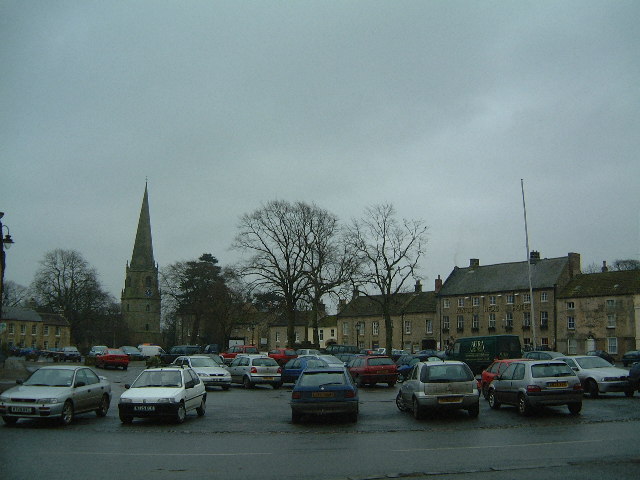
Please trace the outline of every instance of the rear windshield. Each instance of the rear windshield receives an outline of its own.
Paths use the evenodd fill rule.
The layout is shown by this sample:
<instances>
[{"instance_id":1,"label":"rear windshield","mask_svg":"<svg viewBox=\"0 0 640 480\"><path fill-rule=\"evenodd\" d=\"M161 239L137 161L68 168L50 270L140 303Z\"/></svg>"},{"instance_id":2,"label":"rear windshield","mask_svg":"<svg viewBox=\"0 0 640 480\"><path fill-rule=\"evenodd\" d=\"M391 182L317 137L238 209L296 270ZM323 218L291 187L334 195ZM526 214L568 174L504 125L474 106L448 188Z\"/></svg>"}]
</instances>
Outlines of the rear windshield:
<instances>
[{"instance_id":1,"label":"rear windshield","mask_svg":"<svg viewBox=\"0 0 640 480\"><path fill-rule=\"evenodd\" d=\"M531 369L532 377L536 378L551 377L573 376L575 375L573 371L565 362L559 363L539 365L532 365Z\"/></svg>"},{"instance_id":2,"label":"rear windshield","mask_svg":"<svg viewBox=\"0 0 640 480\"><path fill-rule=\"evenodd\" d=\"M421 382L426 383L442 383L464 381L471 381L475 379L469 367L465 364L448 365L444 364L439 364L423 368L421 372Z\"/></svg>"},{"instance_id":3,"label":"rear windshield","mask_svg":"<svg viewBox=\"0 0 640 480\"><path fill-rule=\"evenodd\" d=\"M125 354L122 350L118 349L107 349L105 353L111 355L125 355Z\"/></svg>"},{"instance_id":4,"label":"rear windshield","mask_svg":"<svg viewBox=\"0 0 640 480\"><path fill-rule=\"evenodd\" d=\"M394 364L390 357L383 357L379 358L370 358L367 363L371 366L389 365L393 365Z\"/></svg>"},{"instance_id":5,"label":"rear windshield","mask_svg":"<svg viewBox=\"0 0 640 480\"><path fill-rule=\"evenodd\" d=\"M249 353L250 354L255 353L259 353L257 347L249 347L251 348L246 348L242 349L245 353Z\"/></svg>"},{"instance_id":6,"label":"rear windshield","mask_svg":"<svg viewBox=\"0 0 640 480\"><path fill-rule=\"evenodd\" d=\"M338 372L313 372L311 373L303 373L299 381L298 385L307 387L324 385L331 384L336 384L341 385L345 384L345 378L344 373Z\"/></svg>"},{"instance_id":7,"label":"rear windshield","mask_svg":"<svg viewBox=\"0 0 640 480\"><path fill-rule=\"evenodd\" d=\"M253 360L252 364L255 366L278 366L278 364L274 359L270 358L258 358Z\"/></svg>"},{"instance_id":8,"label":"rear windshield","mask_svg":"<svg viewBox=\"0 0 640 480\"><path fill-rule=\"evenodd\" d=\"M296 355L296 351L294 350L285 350L284 353L285 355L290 356L294 356Z\"/></svg>"}]
</instances>

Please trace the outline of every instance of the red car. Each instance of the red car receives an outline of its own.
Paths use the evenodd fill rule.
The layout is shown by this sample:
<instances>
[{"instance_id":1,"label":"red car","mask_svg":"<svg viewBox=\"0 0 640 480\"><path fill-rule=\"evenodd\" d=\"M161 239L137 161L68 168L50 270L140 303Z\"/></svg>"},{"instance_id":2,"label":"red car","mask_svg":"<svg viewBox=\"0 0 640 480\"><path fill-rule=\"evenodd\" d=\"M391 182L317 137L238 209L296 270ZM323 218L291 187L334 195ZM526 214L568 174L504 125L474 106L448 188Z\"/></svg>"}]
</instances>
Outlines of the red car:
<instances>
[{"instance_id":1,"label":"red car","mask_svg":"<svg viewBox=\"0 0 640 480\"><path fill-rule=\"evenodd\" d=\"M129 362L129 356L120 349L108 348L98 355L96 357L95 366L101 368L105 368L108 366L116 367L120 367L124 370L127 370Z\"/></svg>"},{"instance_id":2,"label":"red car","mask_svg":"<svg viewBox=\"0 0 640 480\"><path fill-rule=\"evenodd\" d=\"M511 363L515 361L527 360L529 359L499 359L490 364L486 369L482 371L481 378L478 384L478 388L482 393L485 399L488 399L488 388L490 384L496 376L504 372Z\"/></svg>"},{"instance_id":3,"label":"red car","mask_svg":"<svg viewBox=\"0 0 640 480\"><path fill-rule=\"evenodd\" d=\"M291 349L283 348L278 348L271 350L268 354L268 356L276 360L280 366L284 366L289 360L296 358L298 356L295 350Z\"/></svg>"},{"instance_id":4,"label":"red car","mask_svg":"<svg viewBox=\"0 0 640 480\"><path fill-rule=\"evenodd\" d=\"M260 353L257 347L253 345L237 345L230 347L227 351L220 354L225 364L229 365L238 354L258 354Z\"/></svg>"},{"instance_id":5,"label":"red car","mask_svg":"<svg viewBox=\"0 0 640 480\"><path fill-rule=\"evenodd\" d=\"M361 356L355 357L349 367L349 371L356 385L361 386L366 384L373 385L377 383L387 383L389 387L394 387L398 377L397 366L389 356L372 355L370 356Z\"/></svg>"}]
</instances>

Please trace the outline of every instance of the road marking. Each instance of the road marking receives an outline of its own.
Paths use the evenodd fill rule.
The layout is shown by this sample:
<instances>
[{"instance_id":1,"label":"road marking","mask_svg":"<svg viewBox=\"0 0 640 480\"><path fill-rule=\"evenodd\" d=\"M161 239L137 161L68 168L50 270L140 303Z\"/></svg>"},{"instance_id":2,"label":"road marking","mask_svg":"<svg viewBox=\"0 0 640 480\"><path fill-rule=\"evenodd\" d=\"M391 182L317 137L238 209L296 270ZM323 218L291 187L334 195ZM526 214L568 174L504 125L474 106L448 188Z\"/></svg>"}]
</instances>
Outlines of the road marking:
<instances>
[{"instance_id":1,"label":"road marking","mask_svg":"<svg viewBox=\"0 0 640 480\"><path fill-rule=\"evenodd\" d=\"M138 453L116 452L92 452L70 451L56 452L46 451L41 454L54 455L69 455L114 456L175 456L180 457L189 456L198 457L221 456L249 456L272 455L272 453L260 452L238 453L174 453L176 452L168 453Z\"/></svg>"},{"instance_id":2,"label":"road marking","mask_svg":"<svg viewBox=\"0 0 640 480\"><path fill-rule=\"evenodd\" d=\"M405 452L428 451L458 450L473 449L490 449L503 448L524 447L547 446L579 444L594 443L600 443L605 440L577 440L575 441L564 441L544 442L532 443L514 444L492 445L464 446L441 447L423 448L399 449L393 449L392 452Z\"/></svg>"}]
</instances>

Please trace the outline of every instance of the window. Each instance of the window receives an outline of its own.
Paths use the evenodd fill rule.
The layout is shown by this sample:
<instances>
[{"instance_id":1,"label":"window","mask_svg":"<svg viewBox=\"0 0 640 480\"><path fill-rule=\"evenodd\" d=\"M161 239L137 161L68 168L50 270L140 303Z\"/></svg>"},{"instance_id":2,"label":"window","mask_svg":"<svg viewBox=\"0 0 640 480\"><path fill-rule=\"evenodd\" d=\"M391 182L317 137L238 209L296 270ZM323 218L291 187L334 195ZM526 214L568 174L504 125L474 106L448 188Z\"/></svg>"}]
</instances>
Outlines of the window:
<instances>
[{"instance_id":1,"label":"window","mask_svg":"<svg viewBox=\"0 0 640 480\"><path fill-rule=\"evenodd\" d=\"M506 315L505 322L505 326L508 328L513 328L513 312L507 312Z\"/></svg>"},{"instance_id":2,"label":"window","mask_svg":"<svg viewBox=\"0 0 640 480\"><path fill-rule=\"evenodd\" d=\"M464 298L460 297L462 298L458 298L457 303L459 308L460 307L464 307Z\"/></svg>"},{"instance_id":3,"label":"window","mask_svg":"<svg viewBox=\"0 0 640 480\"><path fill-rule=\"evenodd\" d=\"M405 334L411 334L411 321L409 320L405 320L404 323L404 330Z\"/></svg>"},{"instance_id":4,"label":"window","mask_svg":"<svg viewBox=\"0 0 640 480\"><path fill-rule=\"evenodd\" d=\"M8 326L8 333L10 334L14 334L14 325L13 323L9 323Z\"/></svg>"},{"instance_id":5,"label":"window","mask_svg":"<svg viewBox=\"0 0 640 480\"><path fill-rule=\"evenodd\" d=\"M33 326L32 324L31 334L33 335L37 335L37 326L35 323Z\"/></svg>"},{"instance_id":6,"label":"window","mask_svg":"<svg viewBox=\"0 0 640 480\"><path fill-rule=\"evenodd\" d=\"M54 346L54 348L58 349L59 347L60 349L60 341L58 340L56 340Z\"/></svg>"},{"instance_id":7,"label":"window","mask_svg":"<svg viewBox=\"0 0 640 480\"><path fill-rule=\"evenodd\" d=\"M607 317L607 328L615 328L616 326L616 315L614 314L608 314Z\"/></svg>"},{"instance_id":8,"label":"window","mask_svg":"<svg viewBox=\"0 0 640 480\"><path fill-rule=\"evenodd\" d=\"M426 319L426 333L428 334L432 334L433 332L433 323L432 319Z\"/></svg>"},{"instance_id":9,"label":"window","mask_svg":"<svg viewBox=\"0 0 640 480\"><path fill-rule=\"evenodd\" d=\"M336 334L335 329L332 328L330 331L331 338L335 338Z\"/></svg>"},{"instance_id":10,"label":"window","mask_svg":"<svg viewBox=\"0 0 640 480\"><path fill-rule=\"evenodd\" d=\"M319 334L319 340L322 341L324 340L324 331L323 329L319 329L318 336Z\"/></svg>"},{"instance_id":11,"label":"window","mask_svg":"<svg viewBox=\"0 0 640 480\"><path fill-rule=\"evenodd\" d=\"M548 292L542 292L541 295L541 302L547 302L548 300Z\"/></svg>"},{"instance_id":12,"label":"window","mask_svg":"<svg viewBox=\"0 0 640 480\"><path fill-rule=\"evenodd\" d=\"M443 308L450 308L450 300L448 299L444 299L443 302Z\"/></svg>"},{"instance_id":13,"label":"window","mask_svg":"<svg viewBox=\"0 0 640 480\"><path fill-rule=\"evenodd\" d=\"M449 316L443 316L442 319L442 326L443 330L447 330L448 331L450 327L450 321Z\"/></svg>"},{"instance_id":14,"label":"window","mask_svg":"<svg viewBox=\"0 0 640 480\"><path fill-rule=\"evenodd\" d=\"M473 297L473 306L479 306L480 304L480 298L478 297Z\"/></svg>"},{"instance_id":15,"label":"window","mask_svg":"<svg viewBox=\"0 0 640 480\"><path fill-rule=\"evenodd\" d=\"M44 350L48 350L49 348L49 343L48 341L44 341L43 344L43 348Z\"/></svg>"},{"instance_id":16,"label":"window","mask_svg":"<svg viewBox=\"0 0 640 480\"><path fill-rule=\"evenodd\" d=\"M280 332L275 332L275 342L279 342L280 340Z\"/></svg>"},{"instance_id":17,"label":"window","mask_svg":"<svg viewBox=\"0 0 640 480\"><path fill-rule=\"evenodd\" d=\"M541 346L544 347L548 348L549 346L549 341L548 337L542 337L541 340Z\"/></svg>"},{"instance_id":18,"label":"window","mask_svg":"<svg viewBox=\"0 0 640 480\"><path fill-rule=\"evenodd\" d=\"M457 318L457 329L459 330L463 330L464 328L464 316L462 315L458 315Z\"/></svg>"},{"instance_id":19,"label":"window","mask_svg":"<svg viewBox=\"0 0 640 480\"><path fill-rule=\"evenodd\" d=\"M607 340L607 349L608 353L613 354L617 354L618 352L618 344L617 337L608 337Z\"/></svg>"},{"instance_id":20,"label":"window","mask_svg":"<svg viewBox=\"0 0 640 480\"><path fill-rule=\"evenodd\" d=\"M541 315L540 320L540 324L541 328L548 328L548 312L544 311L542 311L540 315Z\"/></svg>"},{"instance_id":21,"label":"window","mask_svg":"<svg viewBox=\"0 0 640 480\"><path fill-rule=\"evenodd\" d=\"M372 321L372 335L377 336L379 335L379 323L378 321L374 321L373 323Z\"/></svg>"},{"instance_id":22,"label":"window","mask_svg":"<svg viewBox=\"0 0 640 480\"><path fill-rule=\"evenodd\" d=\"M344 321L342 325L343 335L348 335L349 333L349 323Z\"/></svg>"},{"instance_id":23,"label":"window","mask_svg":"<svg viewBox=\"0 0 640 480\"><path fill-rule=\"evenodd\" d=\"M472 318L472 328L475 329L479 329L479 316L478 314L474 314Z\"/></svg>"},{"instance_id":24,"label":"window","mask_svg":"<svg viewBox=\"0 0 640 480\"><path fill-rule=\"evenodd\" d=\"M489 299L489 304L493 306L497 305L496 304L496 296L490 296Z\"/></svg>"},{"instance_id":25,"label":"window","mask_svg":"<svg viewBox=\"0 0 640 480\"><path fill-rule=\"evenodd\" d=\"M531 348L531 343L532 345L531 338L527 337L525 337L524 336L523 341L525 347L525 351L527 348Z\"/></svg>"},{"instance_id":26,"label":"window","mask_svg":"<svg viewBox=\"0 0 640 480\"><path fill-rule=\"evenodd\" d=\"M607 299L606 302L606 307L609 308L615 308L616 305L615 300L616 299Z\"/></svg>"},{"instance_id":27,"label":"window","mask_svg":"<svg viewBox=\"0 0 640 480\"><path fill-rule=\"evenodd\" d=\"M509 304L514 304L515 302L515 296L512 294L508 294L507 297L506 303Z\"/></svg>"},{"instance_id":28,"label":"window","mask_svg":"<svg viewBox=\"0 0 640 480\"><path fill-rule=\"evenodd\" d=\"M298 343L300 342L300 336L298 331L293 332L295 333L295 342Z\"/></svg>"},{"instance_id":29,"label":"window","mask_svg":"<svg viewBox=\"0 0 640 480\"><path fill-rule=\"evenodd\" d=\"M567 354L569 355L573 355L577 354L577 340L574 338L569 338L567 344Z\"/></svg>"},{"instance_id":30,"label":"window","mask_svg":"<svg viewBox=\"0 0 640 480\"><path fill-rule=\"evenodd\" d=\"M48 325L44 325L43 330L43 334L44 336L48 336L49 334L49 327Z\"/></svg>"},{"instance_id":31,"label":"window","mask_svg":"<svg viewBox=\"0 0 640 480\"><path fill-rule=\"evenodd\" d=\"M26 333L26 325L22 324L20 327L20 331L21 335L25 335Z\"/></svg>"},{"instance_id":32,"label":"window","mask_svg":"<svg viewBox=\"0 0 640 480\"><path fill-rule=\"evenodd\" d=\"M572 316L568 316L567 319L567 328L570 330L575 330L575 317Z\"/></svg>"},{"instance_id":33,"label":"window","mask_svg":"<svg viewBox=\"0 0 640 480\"><path fill-rule=\"evenodd\" d=\"M145 325L145 331L149 331L150 326L149 325L147 322Z\"/></svg>"},{"instance_id":34,"label":"window","mask_svg":"<svg viewBox=\"0 0 640 480\"><path fill-rule=\"evenodd\" d=\"M524 312L523 317L523 327L530 327L531 325L531 312Z\"/></svg>"},{"instance_id":35,"label":"window","mask_svg":"<svg viewBox=\"0 0 640 480\"><path fill-rule=\"evenodd\" d=\"M358 322L356 325L357 336L364 336L365 334L365 323L363 322Z\"/></svg>"},{"instance_id":36,"label":"window","mask_svg":"<svg viewBox=\"0 0 640 480\"><path fill-rule=\"evenodd\" d=\"M523 303L531 303L531 298L530 294L526 293L527 294L523 294Z\"/></svg>"},{"instance_id":37,"label":"window","mask_svg":"<svg viewBox=\"0 0 640 480\"><path fill-rule=\"evenodd\" d=\"M492 328L495 329L496 325L496 314L494 313L490 313L489 316L488 324L488 328Z\"/></svg>"},{"instance_id":38,"label":"window","mask_svg":"<svg viewBox=\"0 0 640 480\"><path fill-rule=\"evenodd\" d=\"M566 306L567 310L574 310L575 308L575 303L573 302L566 302Z\"/></svg>"}]
</instances>

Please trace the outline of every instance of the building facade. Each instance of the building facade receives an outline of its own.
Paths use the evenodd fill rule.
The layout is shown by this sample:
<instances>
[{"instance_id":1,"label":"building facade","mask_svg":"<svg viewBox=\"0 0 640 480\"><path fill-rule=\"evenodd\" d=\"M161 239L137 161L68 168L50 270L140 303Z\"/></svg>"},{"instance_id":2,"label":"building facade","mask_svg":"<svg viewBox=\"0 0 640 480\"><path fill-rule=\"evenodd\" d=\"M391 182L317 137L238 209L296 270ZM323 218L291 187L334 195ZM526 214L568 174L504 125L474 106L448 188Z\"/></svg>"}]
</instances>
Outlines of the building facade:
<instances>
[{"instance_id":1,"label":"building facade","mask_svg":"<svg viewBox=\"0 0 640 480\"><path fill-rule=\"evenodd\" d=\"M129 331L129 344L136 345L147 342L160 344L162 338L160 329L161 309L161 299L158 278L158 267L154 260L149 209L147 185L145 187L131 261L126 264L125 285L121 295L121 304L123 319Z\"/></svg>"},{"instance_id":2,"label":"building facade","mask_svg":"<svg viewBox=\"0 0 640 480\"><path fill-rule=\"evenodd\" d=\"M58 349L70 345L70 324L63 316L56 314L37 312L33 309L13 307L4 307L2 314L2 323L6 324L6 328L0 335L0 347L32 348L42 350Z\"/></svg>"}]
</instances>

